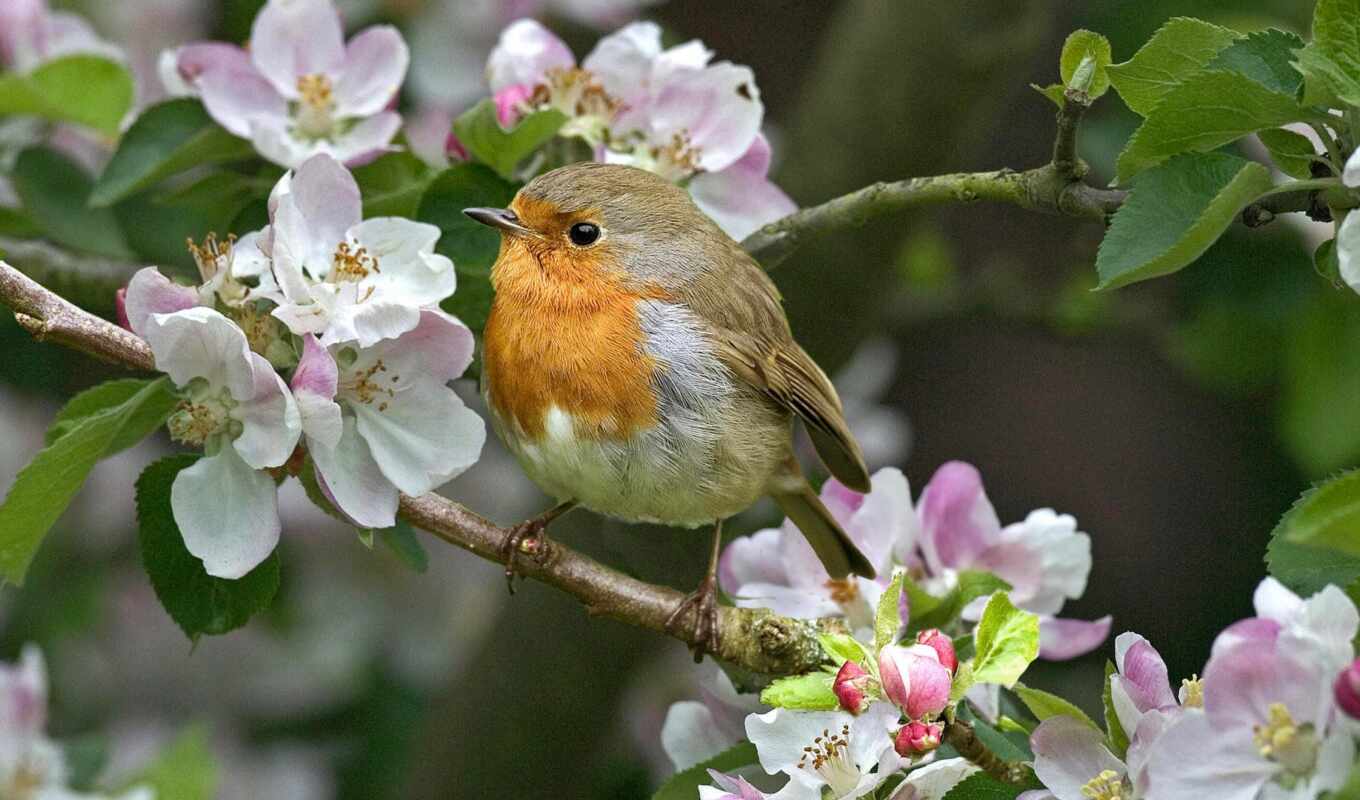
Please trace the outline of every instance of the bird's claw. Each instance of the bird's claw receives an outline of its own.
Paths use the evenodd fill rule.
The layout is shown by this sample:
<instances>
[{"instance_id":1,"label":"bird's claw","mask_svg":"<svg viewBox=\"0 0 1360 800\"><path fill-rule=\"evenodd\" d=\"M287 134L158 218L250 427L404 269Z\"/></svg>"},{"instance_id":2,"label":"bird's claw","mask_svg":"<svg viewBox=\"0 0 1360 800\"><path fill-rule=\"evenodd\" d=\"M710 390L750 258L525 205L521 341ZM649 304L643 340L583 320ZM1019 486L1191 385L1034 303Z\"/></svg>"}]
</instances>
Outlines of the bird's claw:
<instances>
[{"instance_id":1,"label":"bird's claw","mask_svg":"<svg viewBox=\"0 0 1360 800\"><path fill-rule=\"evenodd\" d=\"M697 589L680 601L668 617L665 624L666 630L671 633L679 632L683 621L692 611L693 615L693 626L691 630L692 650L696 664L701 662L705 652L717 653L720 643L719 620L719 606L717 600L716 581L709 575Z\"/></svg>"},{"instance_id":2,"label":"bird's claw","mask_svg":"<svg viewBox=\"0 0 1360 800\"><path fill-rule=\"evenodd\" d=\"M526 556L541 564L546 557L549 543L545 531L547 523L540 517L516 524L510 531L501 546L500 552L504 564L508 590L513 595L515 591L514 578L520 574L517 565L520 556Z\"/></svg>"}]
</instances>

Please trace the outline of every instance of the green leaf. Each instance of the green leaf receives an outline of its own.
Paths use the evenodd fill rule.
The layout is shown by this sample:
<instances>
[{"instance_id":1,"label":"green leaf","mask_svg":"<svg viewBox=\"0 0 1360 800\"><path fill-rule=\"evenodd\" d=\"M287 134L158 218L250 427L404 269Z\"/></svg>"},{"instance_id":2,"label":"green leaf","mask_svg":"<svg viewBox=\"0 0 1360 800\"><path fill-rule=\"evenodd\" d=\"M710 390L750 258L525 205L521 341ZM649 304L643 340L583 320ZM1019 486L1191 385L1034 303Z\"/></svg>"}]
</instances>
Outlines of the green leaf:
<instances>
[{"instance_id":1,"label":"green leaf","mask_svg":"<svg viewBox=\"0 0 1360 800\"><path fill-rule=\"evenodd\" d=\"M899 603L906 578L905 572L901 571L894 574L890 583L879 600L875 615L874 630L875 634L874 647L875 652L894 642L902 625L902 621Z\"/></svg>"},{"instance_id":2,"label":"green leaf","mask_svg":"<svg viewBox=\"0 0 1360 800\"><path fill-rule=\"evenodd\" d=\"M1233 222L1240 211L1272 187L1269 171L1261 165L1224 153L1180 155L1140 176L1132 188L1130 196L1117 212L1099 248L1096 263L1100 289L1107 289L1176 272L1202 255Z\"/></svg>"},{"instance_id":3,"label":"green leaf","mask_svg":"<svg viewBox=\"0 0 1360 800\"><path fill-rule=\"evenodd\" d=\"M958 662L959 663L951 684L950 702L955 703L961 700L967 692L975 683L972 660Z\"/></svg>"},{"instance_id":4,"label":"green leaf","mask_svg":"<svg viewBox=\"0 0 1360 800\"><path fill-rule=\"evenodd\" d=\"M109 136L117 135L121 120L131 107L134 99L134 86L132 76L124 65L105 57L83 54L58 58L43 64L28 74L11 73L0 76L0 114L34 115L53 121L72 122L89 127Z\"/></svg>"},{"instance_id":5,"label":"green leaf","mask_svg":"<svg viewBox=\"0 0 1360 800\"><path fill-rule=\"evenodd\" d=\"M218 768L210 746L206 726L194 725L183 732L164 750L148 768L126 782L119 790L119 794L139 786L154 789L155 800L213 800L218 784Z\"/></svg>"},{"instance_id":6,"label":"green leaf","mask_svg":"<svg viewBox=\"0 0 1360 800\"><path fill-rule=\"evenodd\" d=\"M1093 729L1099 731L1099 727L1088 715L1075 705L1063 698L1045 691L1018 684L1013 688L1021 700L1039 722L1054 716L1067 716L1072 717L1088 725Z\"/></svg>"},{"instance_id":7,"label":"green leaf","mask_svg":"<svg viewBox=\"0 0 1360 800\"><path fill-rule=\"evenodd\" d=\"M203 634L221 634L242 627L252 615L269 607L279 585L279 562L277 551L240 579L230 580L208 576L200 560L188 552L172 513L170 498L173 481L180 471L193 465L199 458L196 453L166 457L148 466L136 481L136 493L140 547L144 564L158 598L172 618L191 640Z\"/></svg>"},{"instance_id":8,"label":"green leaf","mask_svg":"<svg viewBox=\"0 0 1360 800\"><path fill-rule=\"evenodd\" d=\"M1339 272L1339 260L1337 255L1335 239L1328 239L1318 246L1314 252L1313 257L1314 270L1318 275L1326 280L1336 288L1341 289L1344 285Z\"/></svg>"},{"instance_id":9,"label":"green leaf","mask_svg":"<svg viewBox=\"0 0 1360 800\"><path fill-rule=\"evenodd\" d=\"M840 706L833 690L835 672L824 670L803 675L777 678L762 690L760 696L761 701L769 706L802 710L834 710Z\"/></svg>"},{"instance_id":10,"label":"green leaf","mask_svg":"<svg viewBox=\"0 0 1360 800\"><path fill-rule=\"evenodd\" d=\"M1189 77L1165 94L1135 132L1116 162L1117 177L1121 183L1177 154L1191 152L1207 152L1254 132L1310 117L1292 96L1274 91L1244 75L1223 70L1206 70Z\"/></svg>"},{"instance_id":11,"label":"green leaf","mask_svg":"<svg viewBox=\"0 0 1360 800\"><path fill-rule=\"evenodd\" d=\"M1360 337L1360 306L1341 292L1323 291L1317 293L1310 305L1294 315L1284 334L1284 362L1281 375L1282 385L1277 409L1279 416L1278 429L1286 451L1303 469L1306 475L1315 479L1356 464L1360 457L1360 405L1352 401L1360 394L1360 347L1338 346L1338 343L1360 341L1351 337Z\"/></svg>"},{"instance_id":12,"label":"green leaf","mask_svg":"<svg viewBox=\"0 0 1360 800\"><path fill-rule=\"evenodd\" d=\"M908 636L930 628L944 628L956 620L966 606L977 598L988 596L997 591L1005 591L1011 588L1007 582L988 572L966 570L958 573L956 585L943 597L932 595L905 577L902 590L908 594L910 614L907 629Z\"/></svg>"},{"instance_id":13,"label":"green leaf","mask_svg":"<svg viewBox=\"0 0 1360 800\"><path fill-rule=\"evenodd\" d=\"M1334 107L1344 105L1360 105L1360 81L1330 57L1314 42L1297 52L1295 66L1304 75L1304 88L1302 100L1307 105Z\"/></svg>"},{"instance_id":14,"label":"green leaf","mask_svg":"<svg viewBox=\"0 0 1360 800\"><path fill-rule=\"evenodd\" d=\"M1352 470L1321 483L1303 493L1282 519L1273 534L1294 543L1344 552L1353 556L1360 556L1360 470ZM1326 555L1319 553L1320 559Z\"/></svg>"},{"instance_id":15,"label":"green leaf","mask_svg":"<svg viewBox=\"0 0 1360 800\"><path fill-rule=\"evenodd\" d=\"M512 179L516 166L533 152L553 138L568 119L566 115L553 109L534 112L522 118L513 128L506 130L498 122L495 101L487 98L456 119L452 126L458 139L473 157L490 167L503 178Z\"/></svg>"},{"instance_id":16,"label":"green leaf","mask_svg":"<svg viewBox=\"0 0 1360 800\"><path fill-rule=\"evenodd\" d=\"M233 135L215 123L199 101L188 97L163 102L146 109L123 135L115 152L94 186L89 199L90 204L97 207L108 206L125 197L190 168L216 163L247 159L256 155L251 143Z\"/></svg>"},{"instance_id":17,"label":"green leaf","mask_svg":"<svg viewBox=\"0 0 1360 800\"><path fill-rule=\"evenodd\" d=\"M169 411L164 402L169 380L162 378L149 383L120 404L89 414L37 454L31 463L20 472L0 508L0 578L15 584L22 584L27 569L42 540L80 489L91 469L115 446L133 437L140 439L157 429ZM153 407L165 409L165 415L158 416L148 410Z\"/></svg>"},{"instance_id":18,"label":"green leaf","mask_svg":"<svg viewBox=\"0 0 1360 800\"><path fill-rule=\"evenodd\" d=\"M1293 65L1297 51L1304 47L1304 41L1295 34L1275 29L1270 29L1249 34L1246 38L1239 39L1218 54L1206 67L1210 70L1225 70L1243 75L1271 90L1292 97L1299 93L1302 87L1303 76Z\"/></svg>"},{"instance_id":19,"label":"green leaf","mask_svg":"<svg viewBox=\"0 0 1360 800\"><path fill-rule=\"evenodd\" d=\"M23 151L16 160L11 176L15 190L25 210L46 238L76 250L117 258L130 257L130 250L112 210L88 208L88 202L92 181L79 165L65 156L47 148L35 147Z\"/></svg>"},{"instance_id":20,"label":"green leaf","mask_svg":"<svg viewBox=\"0 0 1360 800\"><path fill-rule=\"evenodd\" d=\"M140 405L105 450L101 457L108 457L134 446L160 427L174 410L179 400L169 382L163 379L127 379L109 380L76 395L60 410L45 435L45 445L50 445L79 426L89 417L126 403L153 383L157 384L156 391Z\"/></svg>"},{"instance_id":21,"label":"green leaf","mask_svg":"<svg viewBox=\"0 0 1360 800\"><path fill-rule=\"evenodd\" d=\"M1360 102L1360 41L1360 0L1318 0L1314 8L1312 27L1313 42L1300 56L1300 64L1306 74L1321 79L1328 92L1350 105Z\"/></svg>"},{"instance_id":22,"label":"green leaf","mask_svg":"<svg viewBox=\"0 0 1360 800\"><path fill-rule=\"evenodd\" d=\"M845 634L826 633L817 635L819 643L832 662L839 665L847 661L863 663L871 659L872 655L863 644L853 637Z\"/></svg>"},{"instance_id":23,"label":"green leaf","mask_svg":"<svg viewBox=\"0 0 1360 800\"><path fill-rule=\"evenodd\" d=\"M41 236L41 230L37 224L23 209L0 206L0 236L5 236L22 239L35 238Z\"/></svg>"},{"instance_id":24,"label":"green leaf","mask_svg":"<svg viewBox=\"0 0 1360 800\"><path fill-rule=\"evenodd\" d=\"M428 555L417 537L415 530L405 520L398 520L396 525L390 528L380 529L375 532L380 541L406 565L419 574L427 570L429 561Z\"/></svg>"},{"instance_id":25,"label":"green leaf","mask_svg":"<svg viewBox=\"0 0 1360 800\"><path fill-rule=\"evenodd\" d=\"M441 305L444 310L455 315L475 331L480 331L486 320L493 294L489 273L499 251L500 237L498 232L468 218L463 212L463 208L483 206L505 207L513 200L518 187L502 179L483 164L459 164L445 171L431 185L421 200L416 219L438 226L442 232L436 250L454 261L458 276L457 291Z\"/></svg>"},{"instance_id":26,"label":"green leaf","mask_svg":"<svg viewBox=\"0 0 1360 800\"><path fill-rule=\"evenodd\" d=\"M1273 162L1282 172L1296 179L1304 180L1312 178L1312 164L1315 159L1316 152L1312 143L1307 137L1286 129L1275 128L1258 132L1258 138L1267 149Z\"/></svg>"},{"instance_id":27,"label":"green leaf","mask_svg":"<svg viewBox=\"0 0 1360 800\"><path fill-rule=\"evenodd\" d=\"M1360 762L1352 765L1345 782L1333 792L1327 795L1328 800L1360 800Z\"/></svg>"},{"instance_id":28,"label":"green leaf","mask_svg":"<svg viewBox=\"0 0 1360 800\"><path fill-rule=\"evenodd\" d=\"M1083 91L1093 100L1105 94L1111 85L1107 70L1112 61L1110 42L1102 35L1088 30L1080 29L1068 35L1062 50L1060 62L1060 74L1065 85L1079 91Z\"/></svg>"},{"instance_id":29,"label":"green leaf","mask_svg":"<svg viewBox=\"0 0 1360 800\"><path fill-rule=\"evenodd\" d=\"M709 769L729 773L744 767L757 763L757 752L754 745L749 742L742 742L705 761L678 772L665 781L653 796L651 800L693 800L697 795L699 786L711 785L711 778L708 773Z\"/></svg>"},{"instance_id":30,"label":"green leaf","mask_svg":"<svg viewBox=\"0 0 1360 800\"><path fill-rule=\"evenodd\" d=\"M992 595L974 632L976 651L974 659L974 680L979 683L995 683L1010 688L1039 654L1039 625L1037 615L1016 608L1005 593L999 591Z\"/></svg>"},{"instance_id":31,"label":"green leaf","mask_svg":"<svg viewBox=\"0 0 1360 800\"><path fill-rule=\"evenodd\" d=\"M1126 756L1129 739L1120 722L1113 702L1111 677L1117 673L1117 669L1114 663L1107 660L1105 668L1102 696L1103 715L1106 727L1106 740L1111 752L1123 760Z\"/></svg>"},{"instance_id":32,"label":"green leaf","mask_svg":"<svg viewBox=\"0 0 1360 800\"><path fill-rule=\"evenodd\" d=\"M944 795L944 800L1013 800L1030 787L1002 782L984 772L976 772L957 784Z\"/></svg>"},{"instance_id":33,"label":"green leaf","mask_svg":"<svg viewBox=\"0 0 1360 800\"><path fill-rule=\"evenodd\" d=\"M1064 108L1066 103L1065 88L1062 84L1051 84L1047 86L1041 86L1037 84L1031 83L1030 87L1053 102L1059 109Z\"/></svg>"},{"instance_id":34,"label":"green leaf","mask_svg":"<svg viewBox=\"0 0 1360 800\"><path fill-rule=\"evenodd\" d=\"M368 164L354 169L353 174L360 188L363 201L363 213L365 217L390 216L411 218L416 216L422 197L431 183L438 174L409 152L401 151L386 154Z\"/></svg>"},{"instance_id":35,"label":"green leaf","mask_svg":"<svg viewBox=\"0 0 1360 800\"><path fill-rule=\"evenodd\" d=\"M1142 116L1147 116L1163 96L1188 76L1198 71L1240 36L1237 32L1192 18L1180 17L1169 20L1129 61L1109 66L1108 71L1111 82L1129 108Z\"/></svg>"}]
</instances>

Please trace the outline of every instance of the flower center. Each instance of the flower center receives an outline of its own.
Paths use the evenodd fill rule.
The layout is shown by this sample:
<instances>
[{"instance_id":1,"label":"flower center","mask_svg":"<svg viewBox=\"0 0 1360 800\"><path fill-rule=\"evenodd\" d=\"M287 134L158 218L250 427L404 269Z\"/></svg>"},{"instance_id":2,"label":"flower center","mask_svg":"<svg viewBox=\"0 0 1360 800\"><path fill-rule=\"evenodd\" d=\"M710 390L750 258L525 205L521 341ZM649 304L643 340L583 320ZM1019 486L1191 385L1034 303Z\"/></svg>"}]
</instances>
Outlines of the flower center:
<instances>
[{"instance_id":1,"label":"flower center","mask_svg":"<svg viewBox=\"0 0 1360 800\"><path fill-rule=\"evenodd\" d=\"M1125 793L1125 787L1123 776L1113 770L1104 770L1080 788L1082 796L1091 800L1124 800L1130 796Z\"/></svg>"},{"instance_id":2,"label":"flower center","mask_svg":"<svg viewBox=\"0 0 1360 800\"><path fill-rule=\"evenodd\" d=\"M341 387L347 398L357 402L369 405L377 404L377 411L382 412L387 410L389 401L395 397L396 390L395 386L400 380L400 375L396 374L387 375L388 369L383 360L379 359L364 369L355 371L346 379Z\"/></svg>"},{"instance_id":3,"label":"flower center","mask_svg":"<svg viewBox=\"0 0 1360 800\"><path fill-rule=\"evenodd\" d=\"M1196 674L1190 678L1182 680L1182 694L1183 696L1182 705L1186 707L1203 708L1203 689L1202 682Z\"/></svg>"},{"instance_id":4,"label":"flower center","mask_svg":"<svg viewBox=\"0 0 1360 800\"><path fill-rule=\"evenodd\" d=\"M233 438L241 432L241 423L232 418L231 413L237 404L225 387L214 390L201 379L196 379L187 388L186 396L181 401L166 423L172 439L191 446L202 447L214 436L225 433Z\"/></svg>"},{"instance_id":5,"label":"flower center","mask_svg":"<svg viewBox=\"0 0 1360 800\"><path fill-rule=\"evenodd\" d=\"M295 112L295 119L299 133L312 138L325 138L332 134L334 127L333 113L335 108L331 79L322 73L313 73L298 77L297 88L300 98L300 102Z\"/></svg>"},{"instance_id":6,"label":"flower center","mask_svg":"<svg viewBox=\"0 0 1360 800\"><path fill-rule=\"evenodd\" d=\"M849 753L849 726L844 724L838 734L833 735L826 729L807 746L803 747L803 754L798 763L798 767L811 772L821 778L831 790L834 796L839 798L849 794L857 787L861 776L859 770L851 760Z\"/></svg>"},{"instance_id":7,"label":"flower center","mask_svg":"<svg viewBox=\"0 0 1360 800\"><path fill-rule=\"evenodd\" d=\"M552 68L544 74L545 83L538 85L528 100L533 107L549 106L562 112L571 118L563 127L562 136L578 136L596 145L605 139L606 127L620 109L621 103L607 92L591 72L580 68Z\"/></svg>"},{"instance_id":8,"label":"flower center","mask_svg":"<svg viewBox=\"0 0 1360 800\"><path fill-rule=\"evenodd\" d=\"M347 242L340 242L333 257L332 267L327 279L333 283L356 282L372 274L380 272L378 260L369 254L364 247L353 247Z\"/></svg>"},{"instance_id":9,"label":"flower center","mask_svg":"<svg viewBox=\"0 0 1360 800\"><path fill-rule=\"evenodd\" d=\"M1319 744L1311 724L1297 725L1284 704L1274 703L1269 706L1267 724L1253 726L1254 740L1260 755L1281 765L1285 770L1294 775L1306 775L1311 773L1316 763Z\"/></svg>"},{"instance_id":10,"label":"flower center","mask_svg":"<svg viewBox=\"0 0 1360 800\"><path fill-rule=\"evenodd\" d=\"M8 785L3 787L5 791L0 793L3 797L15 800L29 800L37 797L39 791L45 783L45 775L39 766L23 761L14 770L10 777Z\"/></svg>"}]
</instances>

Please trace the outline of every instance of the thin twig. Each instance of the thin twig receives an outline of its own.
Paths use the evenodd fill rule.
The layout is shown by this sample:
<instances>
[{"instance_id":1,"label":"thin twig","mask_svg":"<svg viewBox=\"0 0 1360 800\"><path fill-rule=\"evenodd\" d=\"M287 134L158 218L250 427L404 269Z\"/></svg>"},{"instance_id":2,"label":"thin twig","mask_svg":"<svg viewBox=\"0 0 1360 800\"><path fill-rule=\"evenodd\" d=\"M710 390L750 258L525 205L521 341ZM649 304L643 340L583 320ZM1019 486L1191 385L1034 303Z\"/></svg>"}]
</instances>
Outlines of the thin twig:
<instances>
[{"instance_id":1,"label":"thin twig","mask_svg":"<svg viewBox=\"0 0 1360 800\"><path fill-rule=\"evenodd\" d=\"M1025 782L1029 768L1022 762L1004 760L991 751L977 736L972 725L961 719L957 719L946 725L943 743L951 746L962 756L975 764L988 774L1005 783L1020 784Z\"/></svg>"}]
</instances>

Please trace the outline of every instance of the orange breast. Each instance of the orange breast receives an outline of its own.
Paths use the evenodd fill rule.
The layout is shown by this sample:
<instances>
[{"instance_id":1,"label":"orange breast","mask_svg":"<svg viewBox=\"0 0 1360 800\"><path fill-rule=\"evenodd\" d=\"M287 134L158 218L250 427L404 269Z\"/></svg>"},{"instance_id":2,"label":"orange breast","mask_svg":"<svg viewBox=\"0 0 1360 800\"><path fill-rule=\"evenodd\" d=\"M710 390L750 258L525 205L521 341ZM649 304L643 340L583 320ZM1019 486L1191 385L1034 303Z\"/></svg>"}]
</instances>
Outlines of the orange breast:
<instances>
[{"instance_id":1,"label":"orange breast","mask_svg":"<svg viewBox=\"0 0 1360 800\"><path fill-rule=\"evenodd\" d=\"M484 357L490 402L504 419L514 423L526 437L539 441L545 432L545 415L552 406L572 415L575 436L594 439L624 438L655 423L657 406L650 382L654 363L644 352L644 335L637 318L636 303L647 296L630 291L586 263L555 263L553 253L532 253L523 242L506 241L492 277L497 291L484 333Z\"/></svg>"}]
</instances>

